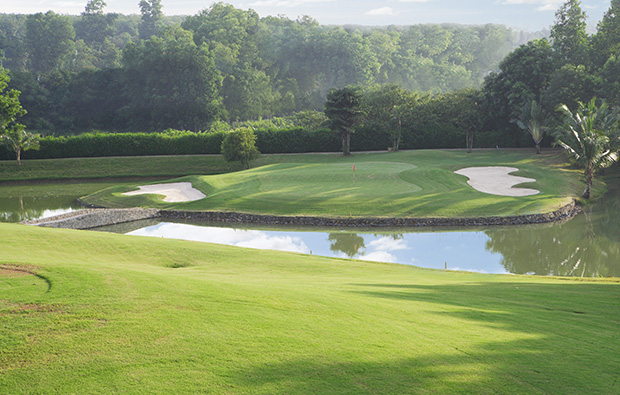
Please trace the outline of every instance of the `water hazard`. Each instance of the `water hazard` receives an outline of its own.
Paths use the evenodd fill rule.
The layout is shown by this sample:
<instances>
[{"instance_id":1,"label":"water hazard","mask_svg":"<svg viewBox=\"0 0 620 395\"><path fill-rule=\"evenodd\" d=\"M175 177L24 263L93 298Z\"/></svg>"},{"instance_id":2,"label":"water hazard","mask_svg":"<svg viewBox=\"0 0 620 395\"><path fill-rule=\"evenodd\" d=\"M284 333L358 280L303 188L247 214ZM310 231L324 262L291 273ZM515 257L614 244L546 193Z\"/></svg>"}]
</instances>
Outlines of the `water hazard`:
<instances>
[{"instance_id":1,"label":"water hazard","mask_svg":"<svg viewBox=\"0 0 620 395\"><path fill-rule=\"evenodd\" d=\"M220 224L159 222L152 220L118 225L104 230L135 235L174 238L231 245L241 247L271 249L326 256L405 264L437 269L462 270L487 273L503 273L595 277L620 277L620 190L613 190L601 201L571 220L562 223L479 229L398 229L382 230L291 228L258 228L254 226L228 226ZM0 221L14 222L79 209L76 199L80 194L71 195L59 193L41 197L34 192L16 197L0 197Z\"/></svg>"}]
</instances>

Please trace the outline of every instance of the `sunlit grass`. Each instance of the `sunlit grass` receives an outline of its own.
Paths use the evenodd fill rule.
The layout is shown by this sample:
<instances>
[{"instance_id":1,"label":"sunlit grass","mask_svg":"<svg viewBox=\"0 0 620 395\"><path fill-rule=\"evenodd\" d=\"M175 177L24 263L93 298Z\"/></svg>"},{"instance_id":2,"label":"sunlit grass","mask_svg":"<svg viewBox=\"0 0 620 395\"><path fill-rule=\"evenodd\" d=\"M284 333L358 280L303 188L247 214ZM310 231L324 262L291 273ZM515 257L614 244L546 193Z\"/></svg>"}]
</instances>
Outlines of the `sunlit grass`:
<instances>
[{"instance_id":1,"label":"sunlit grass","mask_svg":"<svg viewBox=\"0 0 620 395\"><path fill-rule=\"evenodd\" d=\"M407 266L374 263L170 240L0 224L1 253L0 258L0 385L3 393L193 393L263 394L480 393L613 393L618 391L617 362L620 358L619 284L425 270ZM25 267L30 273L15 277L5 269Z\"/></svg>"}]
</instances>

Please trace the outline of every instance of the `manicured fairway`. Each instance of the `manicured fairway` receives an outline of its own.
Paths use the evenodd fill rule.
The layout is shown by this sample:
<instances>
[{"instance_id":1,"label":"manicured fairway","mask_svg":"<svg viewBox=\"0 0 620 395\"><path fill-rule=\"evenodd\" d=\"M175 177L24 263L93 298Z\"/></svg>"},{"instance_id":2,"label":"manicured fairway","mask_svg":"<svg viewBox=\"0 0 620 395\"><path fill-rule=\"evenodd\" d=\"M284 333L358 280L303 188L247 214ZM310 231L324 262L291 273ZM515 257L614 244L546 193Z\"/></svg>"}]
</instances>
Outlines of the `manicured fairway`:
<instances>
[{"instance_id":1,"label":"manicured fairway","mask_svg":"<svg viewBox=\"0 0 620 395\"><path fill-rule=\"evenodd\" d=\"M139 206L192 210L213 210L290 215L415 217L460 217L526 214L552 211L567 203L578 190L577 183L578 175L566 168L563 155L559 152L537 155L529 151L509 151L489 150L468 154L462 151L446 151L435 150L392 153L358 154L346 158L341 155L274 155L257 162L261 166L245 171L218 175L185 177L173 181L191 181L195 187L208 196L204 199L188 203L165 204L157 195L127 197L120 194L132 189L122 185L86 197L88 203L112 207ZM511 166L521 169L515 174L538 180L521 186L538 189L541 193L533 196L519 197L496 196L479 192L468 185L466 177L454 174L455 170L472 166Z\"/></svg>"},{"instance_id":2,"label":"manicured fairway","mask_svg":"<svg viewBox=\"0 0 620 395\"><path fill-rule=\"evenodd\" d=\"M178 393L249 394L373 394L446 393L481 394L618 393L620 389L620 283L427 271L411 267L265 251L256 251L198 243L0 224L0 388L2 393Z\"/></svg>"}]
</instances>

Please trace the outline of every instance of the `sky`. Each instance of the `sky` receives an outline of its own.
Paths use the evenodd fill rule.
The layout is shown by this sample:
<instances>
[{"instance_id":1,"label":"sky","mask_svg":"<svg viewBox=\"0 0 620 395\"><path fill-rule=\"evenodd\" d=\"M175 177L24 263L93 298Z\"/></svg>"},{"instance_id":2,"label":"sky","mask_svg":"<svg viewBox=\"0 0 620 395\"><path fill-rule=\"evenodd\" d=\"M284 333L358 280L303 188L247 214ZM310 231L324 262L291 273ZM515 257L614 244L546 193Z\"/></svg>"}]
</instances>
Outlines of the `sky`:
<instances>
[{"instance_id":1,"label":"sky","mask_svg":"<svg viewBox=\"0 0 620 395\"><path fill-rule=\"evenodd\" d=\"M527 31L536 31L549 28L553 24L555 12L566 0L373 0L242 0L240 1L224 1L241 9L254 9L261 17L283 15L293 19L303 15L309 15L322 24L331 25L343 25L350 24L376 26L383 25L409 25L423 23L443 23L476 24L496 23ZM57 13L78 15L83 11L87 0L0 0L0 13L23 13L28 14L52 10ZM162 0L164 15L192 15L203 9L207 8L214 2L206 0ZM581 4L589 18L589 30L592 31L610 4L610 0L582 0ZM138 0L107 0L106 12L116 12L124 14L139 14Z\"/></svg>"}]
</instances>

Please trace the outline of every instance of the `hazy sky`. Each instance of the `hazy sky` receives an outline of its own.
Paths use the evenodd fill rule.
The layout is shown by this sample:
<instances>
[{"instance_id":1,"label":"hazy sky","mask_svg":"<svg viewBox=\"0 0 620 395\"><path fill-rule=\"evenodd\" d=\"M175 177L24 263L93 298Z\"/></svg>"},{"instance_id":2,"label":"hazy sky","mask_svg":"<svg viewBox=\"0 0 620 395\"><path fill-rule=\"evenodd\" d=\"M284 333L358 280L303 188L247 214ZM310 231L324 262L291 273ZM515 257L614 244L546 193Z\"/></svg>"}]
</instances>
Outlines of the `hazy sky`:
<instances>
[{"instance_id":1,"label":"hazy sky","mask_svg":"<svg viewBox=\"0 0 620 395\"><path fill-rule=\"evenodd\" d=\"M400 25L423 23L448 23L475 24L496 23L532 31L548 28L554 22L554 13L565 0L382 0L378 1L360 0L243 0L226 2L244 10L251 8L257 11L260 16L275 15L285 15L294 20L301 15L309 15L323 24ZM0 0L0 13L35 13L50 10L64 14L78 14L83 11L87 0ZM214 2L202 0L162 0L163 10L166 15L190 15L210 6ZM610 0L582 0L582 6L589 16L590 29L594 28L610 4ZM127 14L139 14L138 0L106 0L107 6L106 11Z\"/></svg>"}]
</instances>

